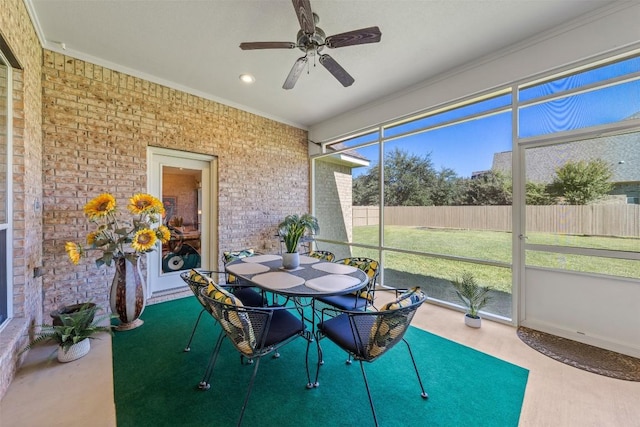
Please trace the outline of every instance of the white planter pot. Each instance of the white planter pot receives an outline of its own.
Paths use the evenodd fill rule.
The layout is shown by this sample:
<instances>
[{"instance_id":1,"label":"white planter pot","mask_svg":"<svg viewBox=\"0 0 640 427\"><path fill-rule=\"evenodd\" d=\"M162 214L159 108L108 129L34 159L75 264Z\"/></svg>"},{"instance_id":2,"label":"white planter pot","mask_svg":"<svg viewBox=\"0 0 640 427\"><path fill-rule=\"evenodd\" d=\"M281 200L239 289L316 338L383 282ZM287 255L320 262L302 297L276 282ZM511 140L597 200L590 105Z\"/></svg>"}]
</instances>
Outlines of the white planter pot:
<instances>
[{"instance_id":1,"label":"white planter pot","mask_svg":"<svg viewBox=\"0 0 640 427\"><path fill-rule=\"evenodd\" d=\"M85 339L69 347L66 352L64 350L62 346L58 347L57 353L57 357L59 362L70 362L74 360L78 359L84 356L89 353L90 347L90 338L85 338Z\"/></svg>"},{"instance_id":2,"label":"white planter pot","mask_svg":"<svg viewBox=\"0 0 640 427\"><path fill-rule=\"evenodd\" d=\"M283 253L282 256L283 263L283 267L290 270L298 268L300 263L299 252L294 252L296 253Z\"/></svg>"},{"instance_id":3,"label":"white planter pot","mask_svg":"<svg viewBox=\"0 0 640 427\"><path fill-rule=\"evenodd\" d=\"M465 314L465 324L470 327L475 328L480 328L481 326L481 318L479 317L475 318L470 316L469 314Z\"/></svg>"}]
</instances>

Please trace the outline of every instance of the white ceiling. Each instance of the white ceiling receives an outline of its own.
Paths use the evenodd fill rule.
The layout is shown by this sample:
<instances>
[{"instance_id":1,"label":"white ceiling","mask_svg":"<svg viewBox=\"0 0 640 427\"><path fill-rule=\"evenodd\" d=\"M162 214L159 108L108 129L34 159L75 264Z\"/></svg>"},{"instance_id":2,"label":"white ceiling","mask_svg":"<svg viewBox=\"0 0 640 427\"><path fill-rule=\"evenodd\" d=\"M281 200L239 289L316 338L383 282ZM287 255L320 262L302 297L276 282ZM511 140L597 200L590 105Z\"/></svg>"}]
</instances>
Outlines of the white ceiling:
<instances>
[{"instance_id":1,"label":"white ceiling","mask_svg":"<svg viewBox=\"0 0 640 427\"><path fill-rule=\"evenodd\" d=\"M296 49L241 51L239 43L249 41L295 41L299 25L291 0L253 0L25 0L44 47L287 123L306 128L357 107L394 93L559 25L608 4L612 0L311 0L312 10L321 17L318 25L329 35L377 25L383 34L380 43L325 50L356 79L354 84L346 89L320 64L304 72L293 90L282 90L282 85L294 62L303 53ZM238 78L241 73L252 73L257 81L252 85L244 85Z\"/></svg>"}]
</instances>

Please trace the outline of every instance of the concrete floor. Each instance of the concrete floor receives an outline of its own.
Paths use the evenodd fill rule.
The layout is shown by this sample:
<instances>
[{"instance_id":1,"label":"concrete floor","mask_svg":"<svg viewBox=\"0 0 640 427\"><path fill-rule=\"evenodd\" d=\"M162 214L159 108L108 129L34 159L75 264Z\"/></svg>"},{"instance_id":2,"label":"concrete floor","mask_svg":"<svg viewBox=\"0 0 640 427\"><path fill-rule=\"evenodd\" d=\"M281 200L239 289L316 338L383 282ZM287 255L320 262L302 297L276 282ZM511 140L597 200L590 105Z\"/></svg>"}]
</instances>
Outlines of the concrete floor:
<instances>
[{"instance_id":1,"label":"concrete floor","mask_svg":"<svg viewBox=\"0 0 640 427\"><path fill-rule=\"evenodd\" d=\"M520 426L529 427L640 427L640 383L612 379L587 372L555 361L532 349L520 341L513 326L484 320L481 330L465 327L462 313L431 304L424 304L412 322L416 326L528 369L530 373L520 419ZM109 335L103 335L100 340L93 340L91 352L81 359L65 364L46 360L53 347L40 347L31 351L0 405L0 427L65 426L88 426L97 427L116 426L111 363L111 341ZM393 292L376 292L376 299L380 298L381 302L391 298Z\"/></svg>"}]
</instances>

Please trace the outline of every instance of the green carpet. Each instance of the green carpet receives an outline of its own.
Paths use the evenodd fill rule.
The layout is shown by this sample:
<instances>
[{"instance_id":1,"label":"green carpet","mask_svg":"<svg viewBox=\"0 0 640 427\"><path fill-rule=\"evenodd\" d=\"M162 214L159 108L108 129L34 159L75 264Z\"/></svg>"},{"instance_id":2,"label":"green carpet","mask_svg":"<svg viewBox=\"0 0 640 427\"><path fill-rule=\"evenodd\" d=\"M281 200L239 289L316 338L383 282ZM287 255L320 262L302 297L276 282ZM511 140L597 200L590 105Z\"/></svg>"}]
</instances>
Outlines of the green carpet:
<instances>
[{"instance_id":1,"label":"green carpet","mask_svg":"<svg viewBox=\"0 0 640 427\"><path fill-rule=\"evenodd\" d=\"M225 341L207 392L196 389L219 331L209 314L204 314L189 353L182 352L201 307L193 297L147 307L143 315L144 325L134 330L117 332L113 338L114 386L118 426L232 426L236 424L253 366L239 364L239 354ZM411 326L406 336L412 347L429 399L423 401L406 347L401 343L373 363L365 365L380 426L517 426L528 375L527 370ZM245 426L366 426L374 425L359 365L345 365L346 354L326 339L322 341L325 363L322 368L318 388L307 390L304 360L305 340L299 339L282 348L280 359L266 358L262 360L243 422Z\"/></svg>"}]
</instances>

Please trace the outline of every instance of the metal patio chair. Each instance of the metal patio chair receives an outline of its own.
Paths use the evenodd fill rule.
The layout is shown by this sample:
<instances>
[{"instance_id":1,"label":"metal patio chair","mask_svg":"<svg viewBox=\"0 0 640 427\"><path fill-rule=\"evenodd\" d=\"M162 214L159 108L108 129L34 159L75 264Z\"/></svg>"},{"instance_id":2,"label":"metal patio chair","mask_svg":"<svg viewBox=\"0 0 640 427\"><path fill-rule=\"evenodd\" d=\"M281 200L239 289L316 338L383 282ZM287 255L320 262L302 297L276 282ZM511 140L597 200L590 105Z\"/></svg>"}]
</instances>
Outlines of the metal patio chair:
<instances>
[{"instance_id":1,"label":"metal patio chair","mask_svg":"<svg viewBox=\"0 0 640 427\"><path fill-rule=\"evenodd\" d=\"M239 417L237 425L241 425L243 418L254 384L261 358L272 353L278 358L278 349L298 337L303 337L306 327L303 319L293 315L292 311L297 312L297 308L280 306L270 307L245 307L231 294L220 288L216 288L207 292L206 288L200 291L208 306L210 314L218 321L222 328L201 382L198 387L203 390L210 389L210 380L223 342L226 337L239 353L241 360L255 361L253 370Z\"/></svg>"},{"instance_id":2,"label":"metal patio chair","mask_svg":"<svg viewBox=\"0 0 640 427\"><path fill-rule=\"evenodd\" d=\"M313 250L302 254L310 257L317 258L321 260L329 262L333 262L335 258L335 254L329 251L321 250Z\"/></svg>"},{"instance_id":3,"label":"metal patio chair","mask_svg":"<svg viewBox=\"0 0 640 427\"><path fill-rule=\"evenodd\" d=\"M343 295L339 295L317 298L321 303L344 310L365 310L370 306L375 308L373 305L375 294L375 289L377 280L379 273L379 262L373 259L364 257L348 257L335 262L340 263L356 267L364 271L367 275L369 279L365 287L355 292Z\"/></svg>"},{"instance_id":4,"label":"metal patio chair","mask_svg":"<svg viewBox=\"0 0 640 427\"><path fill-rule=\"evenodd\" d=\"M203 306L194 325L188 343L184 349L185 353L190 351L193 338L200 321L203 313L209 309L209 305L205 301L201 294L201 289L210 287L211 280L215 282L214 276L220 276L225 274L224 272L209 270L200 270L193 269L182 272L180 276L188 286L198 301ZM244 305L253 306L260 306L264 305L264 297L259 293L247 288L235 289L234 295L241 300Z\"/></svg>"},{"instance_id":5,"label":"metal patio chair","mask_svg":"<svg viewBox=\"0 0 640 427\"><path fill-rule=\"evenodd\" d=\"M379 311L340 310L335 308L326 308L322 310L321 321L318 325L317 340L327 338L349 353L350 359L346 362L350 364L351 357L359 362L368 396L375 424L378 427L378 421L363 362L371 363L377 360L402 340L406 345L421 389L421 395L425 400L429 397L425 390L412 352L409 343L403 338L417 310L427 298L420 288L414 288L402 295L395 301L387 304Z\"/></svg>"}]
</instances>

